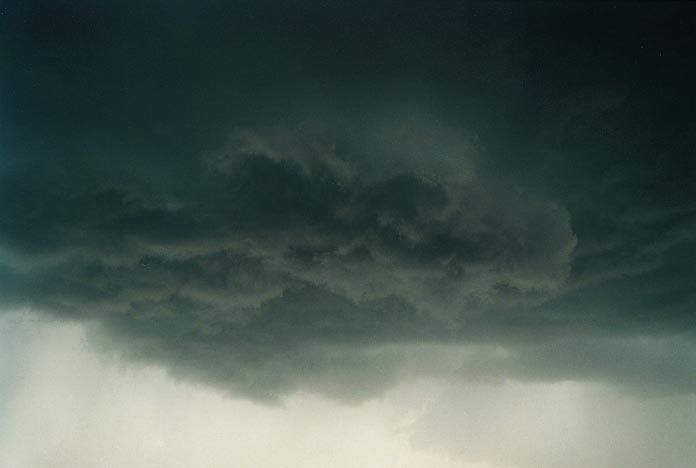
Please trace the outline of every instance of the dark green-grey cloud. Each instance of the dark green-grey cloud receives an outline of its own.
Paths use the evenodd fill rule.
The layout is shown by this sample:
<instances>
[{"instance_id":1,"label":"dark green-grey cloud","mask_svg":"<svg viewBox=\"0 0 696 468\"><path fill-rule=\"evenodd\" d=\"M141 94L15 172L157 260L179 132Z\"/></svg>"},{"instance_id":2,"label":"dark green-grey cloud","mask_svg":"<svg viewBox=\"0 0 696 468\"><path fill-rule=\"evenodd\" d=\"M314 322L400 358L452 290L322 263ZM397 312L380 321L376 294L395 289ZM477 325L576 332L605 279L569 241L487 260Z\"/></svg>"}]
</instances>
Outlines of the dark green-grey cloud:
<instances>
[{"instance_id":1,"label":"dark green-grey cloud","mask_svg":"<svg viewBox=\"0 0 696 468\"><path fill-rule=\"evenodd\" d=\"M576 6L564 8L521 4L444 6L425 15L418 4L388 13L380 6L327 6L300 10L210 2L196 7L152 2L120 8L96 3L29 3L3 7L0 152L0 300L4 309L26 307L92 324L96 340L133 358L162 363L175 373L267 399L307 386L350 398L369 396L404 374L445 373L466 378L577 379L609 381L639 392L693 392L696 195L694 180L693 58L694 16L691 6ZM438 368L436 348L473 345L505 349ZM651 345L646 336L681 344L672 351Z\"/></svg>"}]
</instances>

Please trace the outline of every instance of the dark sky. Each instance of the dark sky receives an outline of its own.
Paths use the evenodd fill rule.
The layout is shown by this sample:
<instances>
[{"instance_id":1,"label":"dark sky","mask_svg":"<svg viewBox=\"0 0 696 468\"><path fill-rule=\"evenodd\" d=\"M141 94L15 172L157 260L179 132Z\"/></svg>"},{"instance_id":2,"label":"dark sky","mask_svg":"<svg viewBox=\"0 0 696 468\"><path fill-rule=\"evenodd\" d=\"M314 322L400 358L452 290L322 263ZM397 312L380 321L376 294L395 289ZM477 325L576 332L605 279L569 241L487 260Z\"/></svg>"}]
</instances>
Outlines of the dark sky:
<instances>
[{"instance_id":1,"label":"dark sky","mask_svg":"<svg viewBox=\"0 0 696 468\"><path fill-rule=\"evenodd\" d=\"M407 373L549 381L576 379L605 382L638 394L693 394L696 390L696 91L696 10L691 3L586 3L318 2L296 5L291 2L21 2L0 5L0 309L24 308L91 325L95 342L121 355L165 366L172 374L222 387L255 399L272 400L307 387L351 402L375 395ZM480 345L482 351L453 370L411 350L418 345ZM645 338L663 338L668 345L645 345Z\"/></svg>"}]
</instances>

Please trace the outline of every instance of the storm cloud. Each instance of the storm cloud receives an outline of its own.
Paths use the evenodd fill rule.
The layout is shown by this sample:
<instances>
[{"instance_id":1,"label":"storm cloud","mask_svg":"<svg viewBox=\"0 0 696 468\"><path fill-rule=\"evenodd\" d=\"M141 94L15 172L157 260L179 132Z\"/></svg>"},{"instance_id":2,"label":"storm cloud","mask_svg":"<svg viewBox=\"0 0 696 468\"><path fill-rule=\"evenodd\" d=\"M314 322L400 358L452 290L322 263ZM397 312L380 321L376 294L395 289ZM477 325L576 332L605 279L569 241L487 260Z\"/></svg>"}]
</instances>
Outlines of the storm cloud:
<instances>
[{"instance_id":1,"label":"storm cloud","mask_svg":"<svg viewBox=\"0 0 696 468\"><path fill-rule=\"evenodd\" d=\"M378 6L356 11L337 6L291 14L243 5L165 6L156 2L124 8L70 2L41 5L3 6L2 135L0 141L0 302L4 310L25 308L87 324L93 344L131 359L162 364L174 375L268 401L308 388L353 401L376 395L401 379L427 374L467 380L600 381L641 394L694 394L695 384L696 185L694 179L693 8L683 6L541 8L527 5L449 6L423 17L415 4L392 16Z\"/></svg>"}]
</instances>

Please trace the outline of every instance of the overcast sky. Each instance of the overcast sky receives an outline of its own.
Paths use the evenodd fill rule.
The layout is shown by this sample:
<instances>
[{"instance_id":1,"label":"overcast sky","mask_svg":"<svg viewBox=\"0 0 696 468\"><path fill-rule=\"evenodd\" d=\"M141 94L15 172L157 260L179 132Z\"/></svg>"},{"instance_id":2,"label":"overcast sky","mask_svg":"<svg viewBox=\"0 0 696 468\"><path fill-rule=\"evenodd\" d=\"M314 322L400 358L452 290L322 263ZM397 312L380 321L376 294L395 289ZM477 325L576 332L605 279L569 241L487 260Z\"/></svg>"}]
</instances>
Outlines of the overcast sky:
<instances>
[{"instance_id":1,"label":"overcast sky","mask_svg":"<svg viewBox=\"0 0 696 468\"><path fill-rule=\"evenodd\" d=\"M696 54L696 8L690 4L378 2L62 1L2 2L0 12L0 466L11 468L165 467L336 468L690 468L696 458Z\"/></svg>"}]
</instances>

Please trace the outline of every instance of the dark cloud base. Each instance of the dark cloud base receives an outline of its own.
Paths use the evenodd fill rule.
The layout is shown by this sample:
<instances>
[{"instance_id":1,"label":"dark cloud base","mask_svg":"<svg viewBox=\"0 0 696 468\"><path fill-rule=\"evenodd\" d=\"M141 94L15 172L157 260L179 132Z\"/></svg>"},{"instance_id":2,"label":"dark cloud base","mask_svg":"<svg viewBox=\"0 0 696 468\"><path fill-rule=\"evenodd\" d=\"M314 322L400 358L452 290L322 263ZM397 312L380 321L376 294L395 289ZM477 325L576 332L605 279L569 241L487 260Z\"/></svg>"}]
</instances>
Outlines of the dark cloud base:
<instances>
[{"instance_id":1,"label":"dark cloud base","mask_svg":"<svg viewBox=\"0 0 696 468\"><path fill-rule=\"evenodd\" d=\"M0 188L0 303L5 310L26 307L90 324L95 342L131 358L164 364L172 373L269 400L306 386L350 399L367 397L405 375L440 374L465 378L574 379L610 381L638 392L694 392L694 354L696 194L693 151L693 67L694 11L690 6L588 7L483 6L417 18L410 9L386 17L382 11L315 11L284 15L207 5L192 13L182 6L162 10L154 4L124 10L64 3L5 8L2 41L8 64L3 71ZM464 353L451 365L434 365L448 349Z\"/></svg>"}]
</instances>

